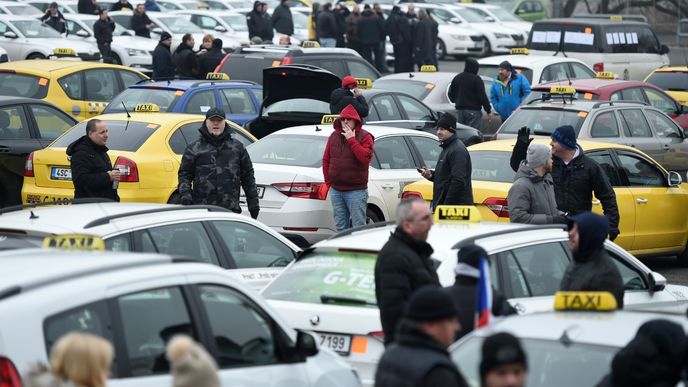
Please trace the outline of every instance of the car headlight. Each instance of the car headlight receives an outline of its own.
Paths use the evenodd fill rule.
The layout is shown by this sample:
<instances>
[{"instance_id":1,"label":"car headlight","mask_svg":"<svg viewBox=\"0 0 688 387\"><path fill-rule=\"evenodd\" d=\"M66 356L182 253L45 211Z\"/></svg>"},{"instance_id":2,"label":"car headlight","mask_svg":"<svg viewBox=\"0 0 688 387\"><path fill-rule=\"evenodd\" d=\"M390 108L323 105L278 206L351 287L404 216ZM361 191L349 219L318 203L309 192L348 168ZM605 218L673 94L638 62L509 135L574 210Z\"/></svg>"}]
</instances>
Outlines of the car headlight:
<instances>
[{"instance_id":1,"label":"car headlight","mask_svg":"<svg viewBox=\"0 0 688 387\"><path fill-rule=\"evenodd\" d=\"M506 39L510 37L510 35L509 34L499 33L494 33L495 38L500 39Z\"/></svg>"},{"instance_id":2,"label":"car headlight","mask_svg":"<svg viewBox=\"0 0 688 387\"><path fill-rule=\"evenodd\" d=\"M468 40L469 38L468 36L464 35L452 35L454 34L450 35L451 38L457 40Z\"/></svg>"},{"instance_id":3,"label":"car headlight","mask_svg":"<svg viewBox=\"0 0 688 387\"><path fill-rule=\"evenodd\" d=\"M130 56L149 56L150 54L148 51L139 49L127 48L127 54Z\"/></svg>"}]
</instances>

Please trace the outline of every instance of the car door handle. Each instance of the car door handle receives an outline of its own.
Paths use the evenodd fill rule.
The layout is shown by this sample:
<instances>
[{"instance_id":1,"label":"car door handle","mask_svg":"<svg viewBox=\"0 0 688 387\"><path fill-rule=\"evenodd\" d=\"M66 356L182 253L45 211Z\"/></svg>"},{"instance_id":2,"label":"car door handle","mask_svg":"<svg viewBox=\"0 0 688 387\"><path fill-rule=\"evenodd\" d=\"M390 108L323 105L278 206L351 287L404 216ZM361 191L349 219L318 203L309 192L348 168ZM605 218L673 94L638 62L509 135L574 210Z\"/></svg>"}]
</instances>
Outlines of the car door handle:
<instances>
[{"instance_id":1,"label":"car door handle","mask_svg":"<svg viewBox=\"0 0 688 387\"><path fill-rule=\"evenodd\" d=\"M395 187L395 185L391 183L383 183L385 184L381 184L381 188L389 190L390 189L394 189Z\"/></svg>"},{"instance_id":2,"label":"car door handle","mask_svg":"<svg viewBox=\"0 0 688 387\"><path fill-rule=\"evenodd\" d=\"M649 201L647 199L643 198L636 198L636 202L640 204L645 204Z\"/></svg>"},{"instance_id":3,"label":"car door handle","mask_svg":"<svg viewBox=\"0 0 688 387\"><path fill-rule=\"evenodd\" d=\"M593 200L592 203L594 205L599 205L602 203L598 200Z\"/></svg>"},{"instance_id":4,"label":"car door handle","mask_svg":"<svg viewBox=\"0 0 688 387\"><path fill-rule=\"evenodd\" d=\"M670 149L670 145L668 144L663 144L663 149L668 150Z\"/></svg>"},{"instance_id":5,"label":"car door handle","mask_svg":"<svg viewBox=\"0 0 688 387\"><path fill-rule=\"evenodd\" d=\"M11 148L6 146L0 146L0 153L9 153L11 152Z\"/></svg>"}]
</instances>

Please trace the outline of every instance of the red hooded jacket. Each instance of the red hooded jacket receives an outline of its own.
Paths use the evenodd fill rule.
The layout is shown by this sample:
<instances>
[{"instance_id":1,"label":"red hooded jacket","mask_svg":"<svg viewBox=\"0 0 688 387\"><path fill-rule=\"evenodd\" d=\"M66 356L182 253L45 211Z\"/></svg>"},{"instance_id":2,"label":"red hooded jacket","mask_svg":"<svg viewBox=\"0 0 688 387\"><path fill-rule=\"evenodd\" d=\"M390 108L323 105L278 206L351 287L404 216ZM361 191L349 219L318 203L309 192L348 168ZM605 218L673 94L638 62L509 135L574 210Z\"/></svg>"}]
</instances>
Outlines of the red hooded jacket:
<instances>
[{"instance_id":1,"label":"red hooded jacket","mask_svg":"<svg viewBox=\"0 0 688 387\"><path fill-rule=\"evenodd\" d=\"M347 191L367 189L368 177L368 169L373 156L373 136L363 129L361 119L353 106L349 104L341 112L338 119L334 122L334 131L329 138L323 155L322 166L325 183L339 191ZM347 140L343 134L340 118L352 118L357 122L354 130L355 136Z\"/></svg>"}]
</instances>

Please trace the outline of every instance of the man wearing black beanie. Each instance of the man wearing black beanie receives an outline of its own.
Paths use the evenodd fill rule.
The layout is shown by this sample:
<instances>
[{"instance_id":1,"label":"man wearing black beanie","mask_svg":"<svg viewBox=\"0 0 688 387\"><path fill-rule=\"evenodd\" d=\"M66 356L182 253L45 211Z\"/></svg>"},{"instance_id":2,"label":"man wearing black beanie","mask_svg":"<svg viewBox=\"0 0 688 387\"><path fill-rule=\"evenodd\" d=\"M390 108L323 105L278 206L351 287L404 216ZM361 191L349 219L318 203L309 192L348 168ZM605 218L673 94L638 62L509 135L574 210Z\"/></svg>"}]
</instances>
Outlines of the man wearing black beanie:
<instances>
[{"instance_id":1,"label":"man wearing black beanie","mask_svg":"<svg viewBox=\"0 0 688 387\"><path fill-rule=\"evenodd\" d=\"M518 339L514 336L505 332L493 334L486 338L482 346L482 359L480 365L481 387L524 387L527 375L527 357Z\"/></svg>"},{"instance_id":2,"label":"man wearing black beanie","mask_svg":"<svg viewBox=\"0 0 688 387\"><path fill-rule=\"evenodd\" d=\"M424 167L418 170L423 177L433 182L433 195L432 210L439 205L473 205L471 177L472 168L470 156L464 144L456 135L456 118L447 112L437 121L437 134L442 150L438 159L435 170L431 170Z\"/></svg>"}]
</instances>

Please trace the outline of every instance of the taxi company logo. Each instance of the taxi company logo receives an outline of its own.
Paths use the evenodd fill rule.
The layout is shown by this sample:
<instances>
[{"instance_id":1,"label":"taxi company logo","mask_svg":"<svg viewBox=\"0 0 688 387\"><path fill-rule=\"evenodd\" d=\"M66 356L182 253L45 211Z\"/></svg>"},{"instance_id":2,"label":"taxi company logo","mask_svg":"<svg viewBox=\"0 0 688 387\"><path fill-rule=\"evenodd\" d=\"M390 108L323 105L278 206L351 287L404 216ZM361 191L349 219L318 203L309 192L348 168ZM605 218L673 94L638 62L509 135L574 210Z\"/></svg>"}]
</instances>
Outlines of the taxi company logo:
<instances>
[{"instance_id":1,"label":"taxi company logo","mask_svg":"<svg viewBox=\"0 0 688 387\"><path fill-rule=\"evenodd\" d=\"M567 295L562 295L565 308L567 309L584 310L596 310L600 308L602 303L602 296L593 294L573 295Z\"/></svg>"},{"instance_id":2,"label":"taxi company logo","mask_svg":"<svg viewBox=\"0 0 688 387\"><path fill-rule=\"evenodd\" d=\"M471 208L462 208L442 207L438 207L439 214L438 218L441 220L470 220Z\"/></svg>"},{"instance_id":3,"label":"taxi company logo","mask_svg":"<svg viewBox=\"0 0 688 387\"><path fill-rule=\"evenodd\" d=\"M315 327L315 326L319 325L320 321L320 319L318 315L313 315L309 320L311 325Z\"/></svg>"}]
</instances>

